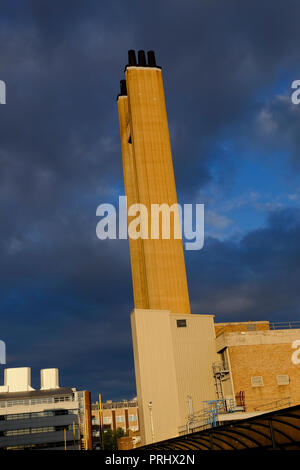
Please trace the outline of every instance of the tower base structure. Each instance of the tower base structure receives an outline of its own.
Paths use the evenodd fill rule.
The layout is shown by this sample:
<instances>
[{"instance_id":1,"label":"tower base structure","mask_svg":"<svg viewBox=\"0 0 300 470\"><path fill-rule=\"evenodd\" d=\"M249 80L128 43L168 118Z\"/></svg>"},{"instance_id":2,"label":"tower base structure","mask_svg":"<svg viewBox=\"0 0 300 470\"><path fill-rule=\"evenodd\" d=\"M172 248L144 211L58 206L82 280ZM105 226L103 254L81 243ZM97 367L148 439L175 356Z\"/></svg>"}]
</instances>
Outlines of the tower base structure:
<instances>
[{"instance_id":1,"label":"tower base structure","mask_svg":"<svg viewBox=\"0 0 300 470\"><path fill-rule=\"evenodd\" d=\"M211 400L215 398L214 378L212 371L212 365L217 359L215 342L214 315L174 314L167 310L134 309L131 315L131 322L135 370L142 444L144 445L178 436L181 427L185 427L193 415L203 411L205 400Z\"/></svg>"}]
</instances>

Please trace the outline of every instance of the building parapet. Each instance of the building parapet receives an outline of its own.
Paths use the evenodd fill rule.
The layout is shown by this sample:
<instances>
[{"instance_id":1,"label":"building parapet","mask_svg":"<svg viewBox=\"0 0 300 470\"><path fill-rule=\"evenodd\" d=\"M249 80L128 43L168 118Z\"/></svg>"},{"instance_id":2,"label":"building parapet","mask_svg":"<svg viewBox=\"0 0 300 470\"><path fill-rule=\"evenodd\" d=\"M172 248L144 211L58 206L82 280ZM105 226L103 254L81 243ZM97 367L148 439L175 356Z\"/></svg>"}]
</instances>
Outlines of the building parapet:
<instances>
[{"instance_id":1,"label":"building parapet","mask_svg":"<svg viewBox=\"0 0 300 470\"><path fill-rule=\"evenodd\" d=\"M102 403L102 409L119 409L124 408L137 407L138 405L137 400L135 399L133 400L125 401L109 401ZM99 409L99 405L98 402L92 404L92 408L93 410L97 410Z\"/></svg>"},{"instance_id":2,"label":"building parapet","mask_svg":"<svg viewBox=\"0 0 300 470\"><path fill-rule=\"evenodd\" d=\"M215 323L216 338L217 337L224 333L245 332L252 331L256 331L269 330L270 326L269 321L248 321L246 322L233 322L219 323Z\"/></svg>"},{"instance_id":3,"label":"building parapet","mask_svg":"<svg viewBox=\"0 0 300 470\"><path fill-rule=\"evenodd\" d=\"M300 338L300 328L298 329L267 330L257 331L248 331L225 333L220 334L216 339L216 347L218 352L227 347L241 346L244 345L282 344L291 343L295 340Z\"/></svg>"}]
</instances>

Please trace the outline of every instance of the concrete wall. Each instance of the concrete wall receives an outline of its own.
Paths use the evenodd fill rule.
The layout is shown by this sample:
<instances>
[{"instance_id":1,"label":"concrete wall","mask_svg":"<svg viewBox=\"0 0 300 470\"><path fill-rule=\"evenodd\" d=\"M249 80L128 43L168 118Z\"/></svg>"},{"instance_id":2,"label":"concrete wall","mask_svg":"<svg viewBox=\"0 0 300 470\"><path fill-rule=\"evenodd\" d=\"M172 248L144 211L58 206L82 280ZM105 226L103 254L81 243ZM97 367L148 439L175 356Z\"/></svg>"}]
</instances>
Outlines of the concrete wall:
<instances>
[{"instance_id":1,"label":"concrete wall","mask_svg":"<svg viewBox=\"0 0 300 470\"><path fill-rule=\"evenodd\" d=\"M177 428L180 422L177 384L171 332L169 317L170 313L167 311L141 310L136 309L131 315L132 334L137 391L140 421L142 443L150 443L153 441L152 437L151 414L149 407L149 402L152 402L152 415L153 421L154 441L165 439L177 436Z\"/></svg>"},{"instance_id":2,"label":"concrete wall","mask_svg":"<svg viewBox=\"0 0 300 470\"><path fill-rule=\"evenodd\" d=\"M188 394L192 397L194 412L200 411L203 407L203 400L216 399L214 387L212 369L212 363L217 360L214 338L213 316L208 315L172 314L168 311L135 309L131 315L133 346L142 442L149 443L177 436L178 428L186 424L189 413L188 402ZM176 320L186 320L186 327L178 328ZM153 421L153 435L152 437L152 423Z\"/></svg>"},{"instance_id":3,"label":"concrete wall","mask_svg":"<svg viewBox=\"0 0 300 470\"><path fill-rule=\"evenodd\" d=\"M200 411L204 409L203 400L211 400L216 399L215 392L212 368L212 363L218 360L215 347L215 336L213 319L213 315L205 315L193 314L188 316L176 315L169 316L171 327L174 359L175 363L177 385L179 398L180 422L182 424L186 423L189 414L187 397L191 395L194 412ZM176 320L186 318L187 328L177 328Z\"/></svg>"}]
</instances>

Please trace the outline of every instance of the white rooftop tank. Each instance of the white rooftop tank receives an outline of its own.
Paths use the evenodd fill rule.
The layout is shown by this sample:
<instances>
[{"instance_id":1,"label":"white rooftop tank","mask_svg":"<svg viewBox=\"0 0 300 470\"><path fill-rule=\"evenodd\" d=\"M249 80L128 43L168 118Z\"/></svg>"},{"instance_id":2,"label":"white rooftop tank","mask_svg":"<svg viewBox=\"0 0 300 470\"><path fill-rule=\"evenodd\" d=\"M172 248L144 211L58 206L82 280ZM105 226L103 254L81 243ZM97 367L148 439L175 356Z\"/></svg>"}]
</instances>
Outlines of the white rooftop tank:
<instances>
[{"instance_id":1,"label":"white rooftop tank","mask_svg":"<svg viewBox=\"0 0 300 470\"><path fill-rule=\"evenodd\" d=\"M31 386L31 367L20 367L18 368L9 368L4 370L4 384L3 391L12 392L19 392L30 391L35 390Z\"/></svg>"},{"instance_id":2,"label":"white rooftop tank","mask_svg":"<svg viewBox=\"0 0 300 470\"><path fill-rule=\"evenodd\" d=\"M47 369L42 369L40 372L41 386L41 390L55 389L59 388L59 376L58 369L56 368L51 368Z\"/></svg>"}]
</instances>

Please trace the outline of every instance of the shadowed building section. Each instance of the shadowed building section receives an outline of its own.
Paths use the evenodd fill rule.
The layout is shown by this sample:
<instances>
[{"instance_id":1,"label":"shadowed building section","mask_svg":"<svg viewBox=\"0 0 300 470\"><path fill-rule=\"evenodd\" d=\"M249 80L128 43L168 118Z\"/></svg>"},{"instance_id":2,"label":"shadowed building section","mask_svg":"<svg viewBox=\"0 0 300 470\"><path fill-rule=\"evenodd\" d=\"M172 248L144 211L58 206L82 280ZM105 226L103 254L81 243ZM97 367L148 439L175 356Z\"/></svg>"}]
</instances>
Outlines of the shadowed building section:
<instances>
[{"instance_id":1,"label":"shadowed building section","mask_svg":"<svg viewBox=\"0 0 300 470\"><path fill-rule=\"evenodd\" d=\"M154 227L149 219L147 235L145 227L141 226L142 236L136 240L130 239L130 251L135 309L149 309L168 310L173 313L190 313L190 307L182 240L175 237L174 230L174 221L178 222L179 218L177 206L177 199L167 117L161 68L156 65L154 51L149 51L146 58L144 51L138 51L138 62L134 51L129 51L129 62L125 70L125 80L121 80L121 92L118 98L118 104L125 189L128 207L134 204L143 204L147 209L150 216L152 204L173 206L170 216L171 224L170 239L164 239L162 232L162 213L157 221L159 228L159 234L157 239L151 239L150 234ZM128 217L129 225L132 218Z\"/></svg>"}]
</instances>

